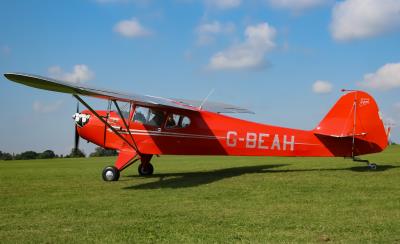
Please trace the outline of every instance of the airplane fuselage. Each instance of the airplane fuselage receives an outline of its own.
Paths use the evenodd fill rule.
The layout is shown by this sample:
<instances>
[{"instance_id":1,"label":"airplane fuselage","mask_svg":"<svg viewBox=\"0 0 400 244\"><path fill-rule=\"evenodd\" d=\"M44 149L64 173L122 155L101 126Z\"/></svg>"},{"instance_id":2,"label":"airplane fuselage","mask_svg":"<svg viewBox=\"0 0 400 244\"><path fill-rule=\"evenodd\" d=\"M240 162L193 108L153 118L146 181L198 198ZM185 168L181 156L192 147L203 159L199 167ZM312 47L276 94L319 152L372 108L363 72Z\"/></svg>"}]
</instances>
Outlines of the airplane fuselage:
<instances>
[{"instance_id":1,"label":"airplane fuselage","mask_svg":"<svg viewBox=\"0 0 400 244\"><path fill-rule=\"evenodd\" d=\"M129 141L136 145L143 154L172 155L220 155L243 156L281 156L306 157L352 156L352 138L328 138L317 134L313 131L301 130L261 124L206 111L195 112L191 111L172 111L164 110L165 118L170 114L179 114L190 118L190 125L184 128L167 128L165 119L159 127L132 121L133 111L126 119L131 136L116 112L109 112L107 122ZM126 143L88 111L81 112L90 116L89 122L78 130L82 137L100 146L120 150ZM364 145L359 138L355 138L359 145L356 154L362 154L364 150L380 152L380 149ZM97 111L102 117L107 117L107 111Z\"/></svg>"}]
</instances>

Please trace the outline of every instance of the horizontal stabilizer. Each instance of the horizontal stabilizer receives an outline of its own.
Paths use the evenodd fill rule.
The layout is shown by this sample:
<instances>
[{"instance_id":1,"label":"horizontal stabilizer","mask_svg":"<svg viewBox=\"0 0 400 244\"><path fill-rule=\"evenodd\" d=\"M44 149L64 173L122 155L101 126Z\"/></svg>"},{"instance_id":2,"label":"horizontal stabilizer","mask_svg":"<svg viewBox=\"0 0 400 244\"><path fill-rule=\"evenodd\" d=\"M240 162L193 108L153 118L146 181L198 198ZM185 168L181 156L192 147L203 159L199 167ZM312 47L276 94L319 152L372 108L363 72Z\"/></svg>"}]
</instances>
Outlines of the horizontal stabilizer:
<instances>
[{"instance_id":1,"label":"horizontal stabilizer","mask_svg":"<svg viewBox=\"0 0 400 244\"><path fill-rule=\"evenodd\" d=\"M367 135L366 131L365 133L355 134L354 135L352 134L345 135L333 134L327 134L314 132L315 135L330 136L330 137L339 138L347 138L355 136L365 136Z\"/></svg>"}]
</instances>

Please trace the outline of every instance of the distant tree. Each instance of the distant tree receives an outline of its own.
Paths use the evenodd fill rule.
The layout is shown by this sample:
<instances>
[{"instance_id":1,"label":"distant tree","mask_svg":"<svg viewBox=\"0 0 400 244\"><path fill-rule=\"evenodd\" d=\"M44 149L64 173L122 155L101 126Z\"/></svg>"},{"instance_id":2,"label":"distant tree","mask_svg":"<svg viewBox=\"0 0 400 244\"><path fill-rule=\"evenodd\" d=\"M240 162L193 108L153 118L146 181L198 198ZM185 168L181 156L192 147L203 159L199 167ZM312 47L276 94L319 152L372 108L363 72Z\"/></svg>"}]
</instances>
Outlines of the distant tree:
<instances>
[{"instance_id":1,"label":"distant tree","mask_svg":"<svg viewBox=\"0 0 400 244\"><path fill-rule=\"evenodd\" d=\"M13 158L11 154L9 153L5 153L4 151L4 154L1 150L0 152L0 160L12 160Z\"/></svg>"},{"instance_id":2,"label":"distant tree","mask_svg":"<svg viewBox=\"0 0 400 244\"><path fill-rule=\"evenodd\" d=\"M56 154L51 150L47 150L43 152L38 155L38 158L41 159L51 159L56 157Z\"/></svg>"},{"instance_id":3,"label":"distant tree","mask_svg":"<svg viewBox=\"0 0 400 244\"><path fill-rule=\"evenodd\" d=\"M78 149L73 148L71 151L71 152L67 157L73 158L77 158L84 157L86 156L83 151L78 148Z\"/></svg>"},{"instance_id":4,"label":"distant tree","mask_svg":"<svg viewBox=\"0 0 400 244\"><path fill-rule=\"evenodd\" d=\"M117 156L118 154L119 153L115 150L102 148L103 147L96 147L94 152L90 154L90 157L100 157L113 156Z\"/></svg>"},{"instance_id":5,"label":"distant tree","mask_svg":"<svg viewBox=\"0 0 400 244\"><path fill-rule=\"evenodd\" d=\"M0 159L1 160L13 160L13 156L9 153L3 153L1 158Z\"/></svg>"},{"instance_id":6,"label":"distant tree","mask_svg":"<svg viewBox=\"0 0 400 244\"><path fill-rule=\"evenodd\" d=\"M26 160L37 159L39 154L33 151L28 151L24 152L20 154L15 155L15 159L18 160Z\"/></svg>"}]
</instances>

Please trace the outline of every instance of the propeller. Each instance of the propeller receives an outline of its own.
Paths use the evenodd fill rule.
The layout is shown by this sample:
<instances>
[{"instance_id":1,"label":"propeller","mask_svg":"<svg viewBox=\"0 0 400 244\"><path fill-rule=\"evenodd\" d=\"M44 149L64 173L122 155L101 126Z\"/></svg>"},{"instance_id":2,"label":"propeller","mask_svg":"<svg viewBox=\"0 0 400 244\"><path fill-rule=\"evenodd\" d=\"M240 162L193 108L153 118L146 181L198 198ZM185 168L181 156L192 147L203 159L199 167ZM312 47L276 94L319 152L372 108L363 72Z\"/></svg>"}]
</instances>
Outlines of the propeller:
<instances>
[{"instance_id":1,"label":"propeller","mask_svg":"<svg viewBox=\"0 0 400 244\"><path fill-rule=\"evenodd\" d=\"M76 123L75 124L75 136L74 147L74 151L77 152L79 147L79 143L80 137L78 131L78 127ZM79 113L79 102L77 102L76 114L77 113Z\"/></svg>"}]
</instances>

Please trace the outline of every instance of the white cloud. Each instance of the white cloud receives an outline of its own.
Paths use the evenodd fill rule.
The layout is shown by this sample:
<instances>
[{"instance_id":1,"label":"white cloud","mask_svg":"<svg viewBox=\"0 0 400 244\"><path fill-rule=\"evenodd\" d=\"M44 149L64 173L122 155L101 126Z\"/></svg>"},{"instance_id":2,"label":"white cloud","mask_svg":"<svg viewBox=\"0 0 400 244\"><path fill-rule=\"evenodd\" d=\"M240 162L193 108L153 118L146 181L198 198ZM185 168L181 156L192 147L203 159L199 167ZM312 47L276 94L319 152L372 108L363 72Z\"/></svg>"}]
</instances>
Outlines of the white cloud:
<instances>
[{"instance_id":1,"label":"white cloud","mask_svg":"<svg viewBox=\"0 0 400 244\"><path fill-rule=\"evenodd\" d=\"M198 37L196 42L200 45L205 45L214 42L215 36L215 35L220 34L227 34L231 33L235 31L235 25L232 23L221 23L218 21L208 23L204 23L200 25L196 28L196 32Z\"/></svg>"},{"instance_id":2,"label":"white cloud","mask_svg":"<svg viewBox=\"0 0 400 244\"><path fill-rule=\"evenodd\" d=\"M302 12L302 11L321 6L326 4L332 2L331 0L268 0L269 4L274 7L277 8L288 9L294 12Z\"/></svg>"},{"instance_id":3,"label":"white cloud","mask_svg":"<svg viewBox=\"0 0 400 244\"><path fill-rule=\"evenodd\" d=\"M48 72L51 77L65 81L71 82L74 83L79 83L83 82L88 81L94 78L94 72L91 71L87 65L81 64L77 64L79 65L75 65L72 72L65 72L58 66L53 66L48 69Z\"/></svg>"},{"instance_id":4,"label":"white cloud","mask_svg":"<svg viewBox=\"0 0 400 244\"><path fill-rule=\"evenodd\" d=\"M359 83L361 86L374 89L383 90L388 90L396 88L400 88L400 63L388 63L383 66L376 71L375 73L371 73L364 75L364 81Z\"/></svg>"},{"instance_id":5,"label":"white cloud","mask_svg":"<svg viewBox=\"0 0 400 244\"><path fill-rule=\"evenodd\" d=\"M51 113L56 111L62 106L63 102L62 100L58 100L58 101L48 104L46 104L42 102L38 101L34 101L33 105L33 109L35 112L44 113Z\"/></svg>"},{"instance_id":6,"label":"white cloud","mask_svg":"<svg viewBox=\"0 0 400 244\"><path fill-rule=\"evenodd\" d=\"M123 20L117 23L114 27L114 31L125 37L132 38L142 37L146 36L151 35L152 32L141 25L137 19L133 18L129 20Z\"/></svg>"},{"instance_id":7,"label":"white cloud","mask_svg":"<svg viewBox=\"0 0 400 244\"><path fill-rule=\"evenodd\" d=\"M205 3L209 6L214 7L220 9L228 9L237 7L241 4L241 0L205 0Z\"/></svg>"},{"instance_id":8,"label":"white cloud","mask_svg":"<svg viewBox=\"0 0 400 244\"><path fill-rule=\"evenodd\" d=\"M347 1L337 2L334 7L332 14L331 31L333 38L339 41L346 41L356 39L361 39L379 35L388 32L400 29L400 0L345 0Z\"/></svg>"},{"instance_id":9,"label":"white cloud","mask_svg":"<svg viewBox=\"0 0 400 244\"><path fill-rule=\"evenodd\" d=\"M328 81L318 80L317 81L316 80L312 86L312 89L314 93L320 94L324 94L332 92L333 85Z\"/></svg>"},{"instance_id":10,"label":"white cloud","mask_svg":"<svg viewBox=\"0 0 400 244\"><path fill-rule=\"evenodd\" d=\"M227 69L225 70L252 69L261 68L265 63L264 59L267 52L271 51L275 46L274 40L276 35L276 30L266 22L253 26L248 26L245 31L246 38L244 42L239 44L234 45L227 49L219 52L210 58L209 69L220 70Z\"/></svg>"}]
</instances>

